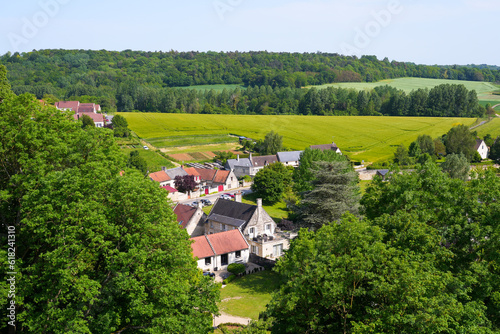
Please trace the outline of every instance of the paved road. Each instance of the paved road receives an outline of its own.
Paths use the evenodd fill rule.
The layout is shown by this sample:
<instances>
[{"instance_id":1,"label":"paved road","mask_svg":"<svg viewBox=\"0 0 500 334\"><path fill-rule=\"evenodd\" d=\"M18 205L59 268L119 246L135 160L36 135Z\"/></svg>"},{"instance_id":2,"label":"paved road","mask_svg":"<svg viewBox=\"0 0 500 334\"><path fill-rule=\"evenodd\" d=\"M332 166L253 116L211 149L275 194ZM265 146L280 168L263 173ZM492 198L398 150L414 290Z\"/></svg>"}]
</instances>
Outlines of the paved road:
<instances>
[{"instance_id":1,"label":"paved road","mask_svg":"<svg viewBox=\"0 0 500 334\"><path fill-rule=\"evenodd\" d=\"M213 194L198 198L190 199L179 201L179 203L185 204L189 205L196 201L198 201L201 199L206 199L210 200L213 204L217 198L218 198L223 194L234 194L238 191L241 191L243 195L248 194L252 192L249 185L246 187L242 187L235 189L233 189L229 191Z\"/></svg>"}]
</instances>

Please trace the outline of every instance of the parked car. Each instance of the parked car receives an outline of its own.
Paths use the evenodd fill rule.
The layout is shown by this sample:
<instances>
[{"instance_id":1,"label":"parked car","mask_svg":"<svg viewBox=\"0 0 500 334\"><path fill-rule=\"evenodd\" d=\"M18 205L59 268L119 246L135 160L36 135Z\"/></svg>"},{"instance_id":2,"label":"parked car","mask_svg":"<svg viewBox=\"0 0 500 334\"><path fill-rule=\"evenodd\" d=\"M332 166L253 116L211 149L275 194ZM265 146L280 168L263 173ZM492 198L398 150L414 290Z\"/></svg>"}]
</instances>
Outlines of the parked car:
<instances>
[{"instance_id":1,"label":"parked car","mask_svg":"<svg viewBox=\"0 0 500 334\"><path fill-rule=\"evenodd\" d=\"M149 147L145 145L142 147L146 150L149 150Z\"/></svg>"},{"instance_id":2,"label":"parked car","mask_svg":"<svg viewBox=\"0 0 500 334\"><path fill-rule=\"evenodd\" d=\"M226 195L232 198L236 197L235 196L234 194L228 193L223 194Z\"/></svg>"},{"instance_id":3,"label":"parked car","mask_svg":"<svg viewBox=\"0 0 500 334\"><path fill-rule=\"evenodd\" d=\"M197 201L195 201L191 203L191 206L194 207L198 207L199 202Z\"/></svg>"},{"instance_id":4,"label":"parked car","mask_svg":"<svg viewBox=\"0 0 500 334\"><path fill-rule=\"evenodd\" d=\"M201 199L200 201L203 205L204 206L208 206L212 205L212 202L210 200L206 199Z\"/></svg>"},{"instance_id":5,"label":"parked car","mask_svg":"<svg viewBox=\"0 0 500 334\"><path fill-rule=\"evenodd\" d=\"M232 198L226 194L222 194L220 197L220 198L228 200L231 200Z\"/></svg>"}]
</instances>

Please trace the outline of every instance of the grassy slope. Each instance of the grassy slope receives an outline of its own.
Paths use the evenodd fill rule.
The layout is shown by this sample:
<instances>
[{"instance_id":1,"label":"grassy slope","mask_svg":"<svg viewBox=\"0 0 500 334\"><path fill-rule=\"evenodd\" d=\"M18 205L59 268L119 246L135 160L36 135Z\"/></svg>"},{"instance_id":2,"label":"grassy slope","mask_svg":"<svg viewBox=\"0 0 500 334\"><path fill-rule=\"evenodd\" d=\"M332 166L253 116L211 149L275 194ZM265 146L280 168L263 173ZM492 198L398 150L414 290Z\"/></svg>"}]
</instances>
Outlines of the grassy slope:
<instances>
[{"instance_id":1,"label":"grassy slope","mask_svg":"<svg viewBox=\"0 0 500 334\"><path fill-rule=\"evenodd\" d=\"M205 134L236 134L262 140L267 132L273 130L284 137L283 143L287 147L294 150L302 150L310 145L329 143L333 141L340 147L342 151L353 159L359 161L363 160L372 162L390 159L397 146L402 143L408 145L422 134L427 134L434 138L445 133L455 124L462 123L470 126L476 120L471 118L435 118L413 117L384 117L312 116L216 115L182 114L138 113L119 113L127 119L130 128L138 135L147 141L152 138L175 136L193 136L193 145L197 144L195 136Z\"/></svg>"},{"instance_id":2,"label":"grassy slope","mask_svg":"<svg viewBox=\"0 0 500 334\"><path fill-rule=\"evenodd\" d=\"M484 137L486 134L490 134L493 138L495 138L500 135L500 118L494 118L489 122L475 129L480 137Z\"/></svg>"},{"instance_id":3,"label":"grassy slope","mask_svg":"<svg viewBox=\"0 0 500 334\"><path fill-rule=\"evenodd\" d=\"M139 155L145 159L150 172L155 172L161 170L162 166L166 166L168 168L173 168L174 166L171 161L165 158L152 150L136 149L122 148L123 152L129 157L130 152L135 150L139 152Z\"/></svg>"}]
</instances>

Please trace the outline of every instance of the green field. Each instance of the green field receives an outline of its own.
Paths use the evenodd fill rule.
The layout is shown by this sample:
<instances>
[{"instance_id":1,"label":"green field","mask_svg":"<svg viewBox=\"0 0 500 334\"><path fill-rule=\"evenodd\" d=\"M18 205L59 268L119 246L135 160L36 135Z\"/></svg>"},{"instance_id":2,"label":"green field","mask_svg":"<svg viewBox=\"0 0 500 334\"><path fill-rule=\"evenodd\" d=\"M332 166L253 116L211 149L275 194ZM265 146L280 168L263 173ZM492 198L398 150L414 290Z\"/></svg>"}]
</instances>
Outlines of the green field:
<instances>
[{"instance_id":1,"label":"green field","mask_svg":"<svg viewBox=\"0 0 500 334\"><path fill-rule=\"evenodd\" d=\"M173 168L174 164L169 160L165 158L158 153L152 150L146 150L142 148L136 149L126 148L122 149L128 157L131 151L138 151L140 156L145 159L148 167L148 170L152 172L159 171L164 166L168 168Z\"/></svg>"},{"instance_id":2,"label":"green field","mask_svg":"<svg viewBox=\"0 0 500 334\"><path fill-rule=\"evenodd\" d=\"M402 143L408 146L413 141L421 134L427 134L434 138L443 135L455 124L461 123L469 126L475 122L475 118L447 118L413 117L325 116L227 115L140 113L119 113L127 119L130 128L145 141L161 137L180 136L187 138L192 137L191 145L198 145L197 136L204 135L222 135L235 134L256 139L263 139L265 134L273 130L284 137L283 144L288 148L294 150L301 150L313 144L324 144L334 141L352 160L371 162L390 160L396 147ZM477 131L482 131L480 126ZM188 145L189 141L183 144Z\"/></svg>"},{"instance_id":3,"label":"green field","mask_svg":"<svg viewBox=\"0 0 500 334\"><path fill-rule=\"evenodd\" d=\"M489 134L494 138L495 138L500 135L500 117L499 119L498 117L493 119L489 122L479 127L474 129L474 130L478 132L479 137L483 137L487 134Z\"/></svg>"},{"instance_id":4,"label":"green field","mask_svg":"<svg viewBox=\"0 0 500 334\"><path fill-rule=\"evenodd\" d=\"M188 146L195 142L199 145L205 145L227 143L233 142L237 142L239 140L234 136L230 136L226 134L202 134L198 135L193 135L185 136L187 135L177 136L170 136L154 138L148 138L148 142L152 145L159 148L165 147L169 147Z\"/></svg>"},{"instance_id":5,"label":"green field","mask_svg":"<svg viewBox=\"0 0 500 334\"><path fill-rule=\"evenodd\" d=\"M491 103L500 100L499 96L491 94L491 92L496 91L500 88L492 83L475 81L454 80L440 79L414 78L398 78L396 79L390 79L369 83L364 82L344 83L336 83L305 87L307 88L312 87L323 88L330 87L353 88L359 90L371 90L378 86L388 85L404 91L408 93L415 89L424 88L430 89L438 85L445 84L462 84L469 90L474 90L477 92L479 100L483 101L487 101L492 105L497 103Z\"/></svg>"}]
</instances>

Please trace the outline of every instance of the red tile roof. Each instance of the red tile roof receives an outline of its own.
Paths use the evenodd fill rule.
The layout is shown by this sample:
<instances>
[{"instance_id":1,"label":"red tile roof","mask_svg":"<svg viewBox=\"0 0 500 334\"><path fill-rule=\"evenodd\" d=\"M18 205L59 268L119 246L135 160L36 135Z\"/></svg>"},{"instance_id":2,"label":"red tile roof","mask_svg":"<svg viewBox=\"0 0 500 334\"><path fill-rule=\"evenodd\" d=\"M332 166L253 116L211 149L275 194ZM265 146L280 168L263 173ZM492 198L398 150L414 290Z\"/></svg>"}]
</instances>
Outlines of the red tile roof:
<instances>
[{"instance_id":1,"label":"red tile roof","mask_svg":"<svg viewBox=\"0 0 500 334\"><path fill-rule=\"evenodd\" d=\"M215 169L211 169L195 168L195 170L199 173L200 177L201 180L206 181L212 181L215 175L216 171Z\"/></svg>"},{"instance_id":2,"label":"red tile roof","mask_svg":"<svg viewBox=\"0 0 500 334\"><path fill-rule=\"evenodd\" d=\"M190 167L188 168L184 168L185 171L190 175L196 176L200 176L200 175L194 167Z\"/></svg>"},{"instance_id":3,"label":"red tile roof","mask_svg":"<svg viewBox=\"0 0 500 334\"><path fill-rule=\"evenodd\" d=\"M208 257L214 256L215 254L206 237L207 236L198 236L200 237L196 237L189 239L193 241L191 245L193 252L194 257L198 257L196 258L201 259Z\"/></svg>"},{"instance_id":4,"label":"red tile roof","mask_svg":"<svg viewBox=\"0 0 500 334\"><path fill-rule=\"evenodd\" d=\"M194 214L196 213L197 209L188 205L180 204L179 204L175 206L174 211L177 217L177 220L182 227L185 228L187 224Z\"/></svg>"},{"instance_id":5,"label":"red tile roof","mask_svg":"<svg viewBox=\"0 0 500 334\"><path fill-rule=\"evenodd\" d=\"M213 180L214 183L219 183L223 184L227 182L226 181L229 175L230 171L224 170L218 170L217 169L216 174Z\"/></svg>"},{"instance_id":6,"label":"red tile roof","mask_svg":"<svg viewBox=\"0 0 500 334\"><path fill-rule=\"evenodd\" d=\"M162 186L162 188L170 192L171 193L179 192L178 191L178 190L168 185L164 185L166 186Z\"/></svg>"},{"instance_id":7,"label":"red tile roof","mask_svg":"<svg viewBox=\"0 0 500 334\"><path fill-rule=\"evenodd\" d=\"M228 253L249 248L249 247L245 239L238 228L233 230L207 235L206 236L209 240L215 253L219 255Z\"/></svg>"},{"instance_id":8,"label":"red tile roof","mask_svg":"<svg viewBox=\"0 0 500 334\"><path fill-rule=\"evenodd\" d=\"M165 171L157 171L159 172L150 173L149 176L153 181L162 182L170 181L171 179Z\"/></svg>"},{"instance_id":9,"label":"red tile roof","mask_svg":"<svg viewBox=\"0 0 500 334\"><path fill-rule=\"evenodd\" d=\"M98 114L91 112L84 112L86 113L82 113L74 114L73 116L76 121L84 115L91 117L94 122L104 122L104 115L102 114Z\"/></svg>"},{"instance_id":10,"label":"red tile roof","mask_svg":"<svg viewBox=\"0 0 500 334\"><path fill-rule=\"evenodd\" d=\"M55 106L60 109L70 109L76 112L78 109L79 105L79 101L60 101L55 103Z\"/></svg>"}]
</instances>

